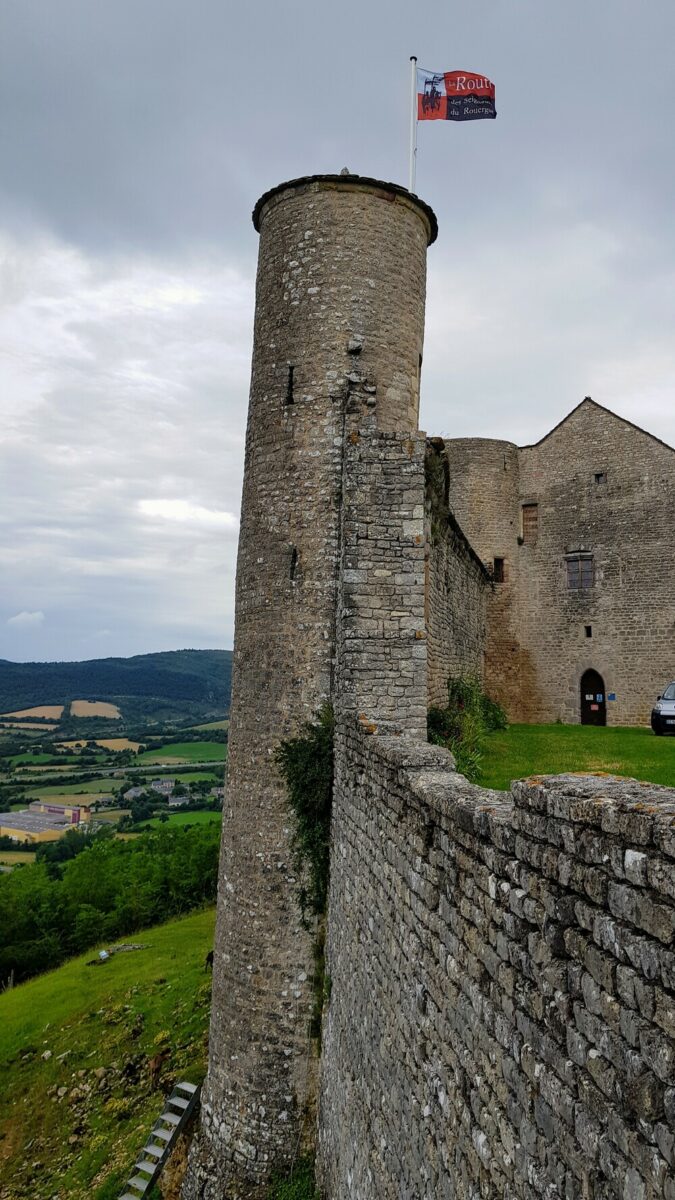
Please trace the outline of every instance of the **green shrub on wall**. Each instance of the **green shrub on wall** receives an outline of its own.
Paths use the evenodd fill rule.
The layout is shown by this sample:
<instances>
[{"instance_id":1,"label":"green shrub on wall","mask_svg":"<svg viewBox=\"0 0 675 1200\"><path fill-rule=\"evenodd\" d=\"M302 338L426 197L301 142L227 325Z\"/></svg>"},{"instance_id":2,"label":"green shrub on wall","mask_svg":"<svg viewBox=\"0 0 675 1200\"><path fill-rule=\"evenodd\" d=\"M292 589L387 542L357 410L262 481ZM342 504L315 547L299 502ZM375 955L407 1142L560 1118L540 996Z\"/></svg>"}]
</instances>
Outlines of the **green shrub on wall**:
<instances>
[{"instance_id":1,"label":"green shrub on wall","mask_svg":"<svg viewBox=\"0 0 675 1200\"><path fill-rule=\"evenodd\" d=\"M295 814L296 822L292 843L295 865L302 882L299 897L303 914L321 915L326 911L329 873L329 845L333 774L333 752L334 720L331 705L324 705L315 722L307 723L300 736L282 742L276 753L276 760L286 785L290 804Z\"/></svg>"},{"instance_id":2,"label":"green shrub on wall","mask_svg":"<svg viewBox=\"0 0 675 1200\"><path fill-rule=\"evenodd\" d=\"M273 1183L267 1200L321 1200L320 1194L316 1187L314 1171L314 1166L311 1160L305 1159L296 1165L289 1176L285 1178L278 1177Z\"/></svg>"},{"instance_id":3,"label":"green shrub on wall","mask_svg":"<svg viewBox=\"0 0 675 1200\"><path fill-rule=\"evenodd\" d=\"M436 706L429 709L427 726L429 742L447 747L454 755L458 771L475 783L480 777L484 743L487 733L507 727L506 716L501 706L485 695L480 680L472 676L455 678L448 681L448 704L446 708Z\"/></svg>"}]
</instances>

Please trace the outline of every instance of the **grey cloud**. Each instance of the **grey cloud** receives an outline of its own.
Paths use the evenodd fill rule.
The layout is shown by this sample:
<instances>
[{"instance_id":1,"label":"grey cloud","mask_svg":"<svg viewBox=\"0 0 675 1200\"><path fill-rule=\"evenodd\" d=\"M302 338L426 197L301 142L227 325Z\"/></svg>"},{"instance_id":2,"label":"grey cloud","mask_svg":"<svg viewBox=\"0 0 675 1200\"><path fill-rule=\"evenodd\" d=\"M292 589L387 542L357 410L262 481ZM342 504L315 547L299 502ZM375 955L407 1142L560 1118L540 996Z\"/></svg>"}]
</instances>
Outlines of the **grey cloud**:
<instances>
[{"instance_id":1,"label":"grey cloud","mask_svg":"<svg viewBox=\"0 0 675 1200\"><path fill-rule=\"evenodd\" d=\"M431 433L500 435L523 443L538 439L587 393L674 444L675 175L668 136L673 114L670 59L675 30L673 0L597 0L556 6L536 0L490 0L482 5L417 7L404 0L347 0L335 6L299 0L234 7L219 0L118 0L114 5L92 0L4 3L0 47L0 505L0 657L78 657L189 645L231 645L234 568L250 360L256 242L249 215L258 194L286 177L342 168L406 182L409 54L432 68L463 67L484 71L497 82L497 122L419 127L418 190L437 210L441 236L430 252L422 424ZM40 612L45 620L16 627L11 618Z\"/></svg>"}]
</instances>

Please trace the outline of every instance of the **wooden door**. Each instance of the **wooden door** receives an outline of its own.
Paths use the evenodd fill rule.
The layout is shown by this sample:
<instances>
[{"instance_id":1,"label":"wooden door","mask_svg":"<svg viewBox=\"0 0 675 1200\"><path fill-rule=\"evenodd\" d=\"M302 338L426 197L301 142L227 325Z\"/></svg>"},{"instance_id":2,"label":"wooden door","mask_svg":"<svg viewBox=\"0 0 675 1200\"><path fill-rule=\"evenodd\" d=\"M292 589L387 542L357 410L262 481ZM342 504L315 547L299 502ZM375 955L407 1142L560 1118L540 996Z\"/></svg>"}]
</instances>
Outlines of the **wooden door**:
<instances>
[{"instance_id":1,"label":"wooden door","mask_svg":"<svg viewBox=\"0 0 675 1200\"><path fill-rule=\"evenodd\" d=\"M580 702L581 724L606 726L606 696L603 678L597 671L591 669L582 674L580 688Z\"/></svg>"}]
</instances>

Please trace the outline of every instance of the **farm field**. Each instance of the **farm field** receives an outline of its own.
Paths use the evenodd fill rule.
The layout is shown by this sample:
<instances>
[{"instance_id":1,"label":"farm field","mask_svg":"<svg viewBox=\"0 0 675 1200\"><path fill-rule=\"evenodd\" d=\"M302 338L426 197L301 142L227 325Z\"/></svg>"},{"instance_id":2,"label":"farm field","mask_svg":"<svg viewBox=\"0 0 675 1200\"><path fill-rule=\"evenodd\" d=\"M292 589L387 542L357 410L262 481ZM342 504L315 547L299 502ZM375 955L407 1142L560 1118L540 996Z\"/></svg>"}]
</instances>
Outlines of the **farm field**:
<instances>
[{"instance_id":1,"label":"farm field","mask_svg":"<svg viewBox=\"0 0 675 1200\"><path fill-rule=\"evenodd\" d=\"M16 755L6 760L14 766L26 764L33 766L38 766L42 764L48 764L54 756L53 754L33 753L28 752ZM71 761L76 762L76 760Z\"/></svg>"},{"instance_id":2,"label":"farm field","mask_svg":"<svg viewBox=\"0 0 675 1200\"><path fill-rule=\"evenodd\" d=\"M0 850L0 864L8 866L14 866L21 863L33 863L35 859L35 852L19 850Z\"/></svg>"},{"instance_id":3,"label":"farm field","mask_svg":"<svg viewBox=\"0 0 675 1200\"><path fill-rule=\"evenodd\" d=\"M223 820L221 812L194 811L196 812L173 812L169 813L168 820L163 822L159 817L152 818L143 822L143 827L148 826L152 828L158 827L181 826L212 823L219 823Z\"/></svg>"},{"instance_id":4,"label":"farm field","mask_svg":"<svg viewBox=\"0 0 675 1200\"><path fill-rule=\"evenodd\" d=\"M27 730L31 731L38 730L46 732L52 732L58 727L54 724L32 722L20 722L16 721L14 722L3 720L0 723L0 727L15 730Z\"/></svg>"},{"instance_id":5,"label":"farm field","mask_svg":"<svg viewBox=\"0 0 675 1200\"><path fill-rule=\"evenodd\" d=\"M113 703L95 701L81 700L73 700L70 706L70 713L71 717L104 717L110 719L120 719L121 715L119 707Z\"/></svg>"},{"instance_id":6,"label":"farm field","mask_svg":"<svg viewBox=\"0 0 675 1200\"><path fill-rule=\"evenodd\" d=\"M48 718L56 721L60 720L63 713L64 705L44 705L0 714L2 717L37 718Z\"/></svg>"},{"instance_id":7,"label":"farm field","mask_svg":"<svg viewBox=\"0 0 675 1200\"><path fill-rule=\"evenodd\" d=\"M211 770L201 771L186 771L181 769L175 776L178 781L185 783L208 780L212 781L213 786L222 786L224 771L223 773L224 762L223 765L215 765Z\"/></svg>"},{"instance_id":8,"label":"farm field","mask_svg":"<svg viewBox=\"0 0 675 1200\"><path fill-rule=\"evenodd\" d=\"M193 730L205 732L216 729L229 729L229 719L223 719L189 727Z\"/></svg>"},{"instance_id":9,"label":"farm field","mask_svg":"<svg viewBox=\"0 0 675 1200\"><path fill-rule=\"evenodd\" d=\"M657 737L646 728L610 727L604 728L576 725L523 725L513 724L503 731L491 733L486 742L482 763L481 786L508 791L512 780L537 775L582 772L594 772L625 776L662 785L675 786L675 738Z\"/></svg>"},{"instance_id":10,"label":"farm field","mask_svg":"<svg viewBox=\"0 0 675 1200\"><path fill-rule=\"evenodd\" d=\"M12 1179L12 1200L113 1200L117 1199L155 1118L160 1114L163 1092L176 1077L199 1082L205 1069L211 978L204 971L205 954L212 947L215 912L210 909L135 934L132 941L147 945L147 949L112 956L103 966L89 967L87 961L97 958L95 949L51 972L0 995L0 1067L4 1084L0 1097L0 1180ZM157 1090L151 1089L146 1061L164 1047L171 1052ZM67 1089L60 1099L59 1088Z\"/></svg>"},{"instance_id":11,"label":"farm field","mask_svg":"<svg viewBox=\"0 0 675 1200\"><path fill-rule=\"evenodd\" d=\"M114 751L119 751L130 749L137 753L140 745L139 742L132 741L124 737L118 738L93 739L98 747ZM61 741L56 744L67 749L75 749L82 748L87 745L87 740L71 740L67 741Z\"/></svg>"},{"instance_id":12,"label":"farm field","mask_svg":"<svg viewBox=\"0 0 675 1200\"><path fill-rule=\"evenodd\" d=\"M128 738L121 737L117 738L99 739L95 743L102 748L114 751L121 751L129 749L137 753L139 749L140 743L138 742L129 740Z\"/></svg>"},{"instance_id":13,"label":"farm field","mask_svg":"<svg viewBox=\"0 0 675 1200\"><path fill-rule=\"evenodd\" d=\"M71 773L76 766L80 768L81 764L76 760L66 759L65 763L61 763L52 766L40 764L36 765L32 762L23 765L19 765L18 772L23 782L30 778L32 772L47 774Z\"/></svg>"},{"instance_id":14,"label":"farm field","mask_svg":"<svg viewBox=\"0 0 675 1200\"><path fill-rule=\"evenodd\" d=\"M204 742L177 742L166 745L156 750L149 750L139 755L138 764L178 764L184 762L194 762L224 760L226 756L226 745L222 742L202 741Z\"/></svg>"},{"instance_id":15,"label":"farm field","mask_svg":"<svg viewBox=\"0 0 675 1200\"><path fill-rule=\"evenodd\" d=\"M109 793L115 788L119 787L120 780L116 778L98 778L93 780L61 786L57 784L42 787L30 788L31 797L39 798L58 795L71 797L87 794L94 795L98 794Z\"/></svg>"}]
</instances>

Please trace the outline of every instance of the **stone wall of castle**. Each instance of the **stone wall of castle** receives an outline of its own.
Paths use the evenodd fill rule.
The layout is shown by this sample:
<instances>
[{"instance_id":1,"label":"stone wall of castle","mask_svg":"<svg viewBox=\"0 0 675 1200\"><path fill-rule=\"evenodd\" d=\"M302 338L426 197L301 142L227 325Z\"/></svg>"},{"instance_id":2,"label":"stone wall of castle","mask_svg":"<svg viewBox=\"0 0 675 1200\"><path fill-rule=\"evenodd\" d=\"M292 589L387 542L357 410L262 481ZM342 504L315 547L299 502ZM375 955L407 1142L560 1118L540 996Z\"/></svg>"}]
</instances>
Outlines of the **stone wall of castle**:
<instances>
[{"instance_id":1,"label":"stone wall of castle","mask_svg":"<svg viewBox=\"0 0 675 1200\"><path fill-rule=\"evenodd\" d=\"M675 1197L675 791L623 781L572 776L514 784L512 796L482 791L454 773L442 750L402 738L367 737L354 723L340 738L332 867L328 966L331 982L322 1065L320 1160L328 1200L532 1200L536 1197L605 1200L649 1200Z\"/></svg>"},{"instance_id":2,"label":"stone wall of castle","mask_svg":"<svg viewBox=\"0 0 675 1200\"><path fill-rule=\"evenodd\" d=\"M538 445L518 449L509 444L482 439L462 439L445 443L450 462L450 505L476 551L487 564L502 558L504 578L488 599L488 633L485 668L488 691L503 703L513 721L580 721L581 675L590 668L602 675L605 693L617 697L607 703L607 724L647 724L653 701L675 674L675 556L672 552L670 515L675 504L675 451L587 399ZM589 587L569 587L567 563L578 553L593 556Z\"/></svg>"},{"instance_id":3,"label":"stone wall of castle","mask_svg":"<svg viewBox=\"0 0 675 1200\"><path fill-rule=\"evenodd\" d=\"M490 576L466 538L448 506L449 479L447 457L442 439L430 439L427 444L426 471L426 588L425 621L428 651L427 664L428 705L446 706L448 698L447 684L450 677L473 676L483 679L487 633L486 608L492 592Z\"/></svg>"},{"instance_id":4,"label":"stone wall of castle","mask_svg":"<svg viewBox=\"0 0 675 1200\"><path fill-rule=\"evenodd\" d=\"M346 448L345 473L351 498L343 513L343 574L337 642L338 678L350 681L339 693L327 954L330 994L324 1020L319 1129L319 1170L327 1200L536 1200L647 1200L675 1198L675 790L593 776L542 778L514 784L510 795L477 788L457 774L450 754L425 742L421 717L426 699L424 641L416 637L424 612L415 516L421 481L419 440L375 434L362 427ZM407 655L413 668L393 707L391 699ZM380 609L399 614L399 624L371 624Z\"/></svg>"}]
</instances>

